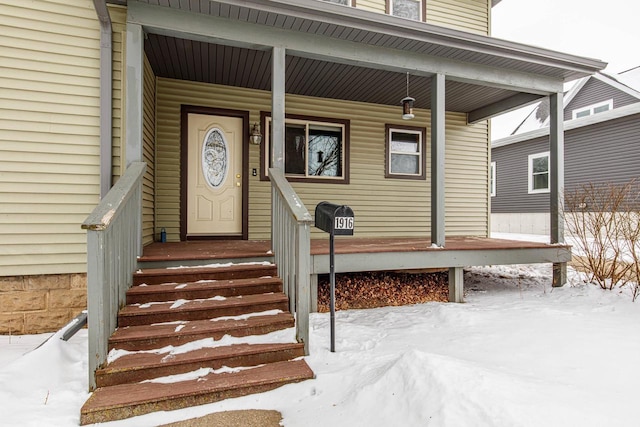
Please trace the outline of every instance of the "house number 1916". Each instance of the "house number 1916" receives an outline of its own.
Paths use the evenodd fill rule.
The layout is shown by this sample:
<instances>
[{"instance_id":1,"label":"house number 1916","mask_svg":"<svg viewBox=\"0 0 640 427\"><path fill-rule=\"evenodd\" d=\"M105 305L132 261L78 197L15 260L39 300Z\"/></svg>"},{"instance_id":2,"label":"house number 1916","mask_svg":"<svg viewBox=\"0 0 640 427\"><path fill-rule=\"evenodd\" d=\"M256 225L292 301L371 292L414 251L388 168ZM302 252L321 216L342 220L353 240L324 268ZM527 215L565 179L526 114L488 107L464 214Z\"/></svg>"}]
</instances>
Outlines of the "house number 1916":
<instances>
[{"instance_id":1,"label":"house number 1916","mask_svg":"<svg viewBox=\"0 0 640 427\"><path fill-rule=\"evenodd\" d=\"M354 227L354 218L352 217L335 217L335 222L334 229L345 230L352 230Z\"/></svg>"}]
</instances>

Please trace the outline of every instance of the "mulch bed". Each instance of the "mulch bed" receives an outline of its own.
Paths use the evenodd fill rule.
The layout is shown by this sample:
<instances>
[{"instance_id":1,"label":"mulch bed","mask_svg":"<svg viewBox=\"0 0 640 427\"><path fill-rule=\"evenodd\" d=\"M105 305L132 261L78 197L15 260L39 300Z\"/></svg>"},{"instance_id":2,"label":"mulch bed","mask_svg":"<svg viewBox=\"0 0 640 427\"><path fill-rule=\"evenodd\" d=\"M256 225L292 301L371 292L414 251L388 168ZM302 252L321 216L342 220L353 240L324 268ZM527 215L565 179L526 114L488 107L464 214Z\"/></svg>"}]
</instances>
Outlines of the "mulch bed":
<instances>
[{"instance_id":1,"label":"mulch bed","mask_svg":"<svg viewBox=\"0 0 640 427\"><path fill-rule=\"evenodd\" d=\"M370 308L386 306L395 306L421 303L433 301L442 302L448 301L448 272L413 273L401 272L368 272L366 273L352 273L336 274L336 310ZM329 303L330 281L329 275L320 275L318 281L318 312L329 312Z\"/></svg>"}]
</instances>

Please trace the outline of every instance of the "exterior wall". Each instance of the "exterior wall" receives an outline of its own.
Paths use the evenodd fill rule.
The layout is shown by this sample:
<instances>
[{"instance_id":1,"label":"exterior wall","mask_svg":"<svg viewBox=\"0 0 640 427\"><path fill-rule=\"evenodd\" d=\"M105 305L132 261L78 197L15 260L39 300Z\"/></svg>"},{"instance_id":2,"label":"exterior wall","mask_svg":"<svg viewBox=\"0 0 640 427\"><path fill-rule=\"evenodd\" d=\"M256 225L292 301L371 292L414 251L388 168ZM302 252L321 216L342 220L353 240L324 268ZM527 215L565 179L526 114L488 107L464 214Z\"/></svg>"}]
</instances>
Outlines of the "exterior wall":
<instances>
[{"instance_id":1,"label":"exterior wall","mask_svg":"<svg viewBox=\"0 0 640 427\"><path fill-rule=\"evenodd\" d=\"M386 0L356 0L355 3L357 8L362 8L360 9L367 10L382 13L386 13Z\"/></svg>"},{"instance_id":2,"label":"exterior wall","mask_svg":"<svg viewBox=\"0 0 640 427\"><path fill-rule=\"evenodd\" d=\"M613 107L614 109L635 103L640 102L640 100L595 78L591 77L584 86L564 109L564 120L572 120L572 110L581 108L611 99L613 99Z\"/></svg>"},{"instance_id":3,"label":"exterior wall","mask_svg":"<svg viewBox=\"0 0 640 427\"><path fill-rule=\"evenodd\" d=\"M144 62L143 121L143 154L144 160L147 164L147 170L144 177L143 186L143 207L142 232L143 244L154 242L155 207L155 149L156 115L156 78L151 67L148 60L145 55Z\"/></svg>"},{"instance_id":4,"label":"exterior wall","mask_svg":"<svg viewBox=\"0 0 640 427\"><path fill-rule=\"evenodd\" d=\"M68 321L82 312L86 307L86 274L62 274L60 275L47 275L0 277L0 334L13 334L40 333L54 331L65 325Z\"/></svg>"},{"instance_id":5,"label":"exterior wall","mask_svg":"<svg viewBox=\"0 0 640 427\"><path fill-rule=\"evenodd\" d=\"M493 213L491 216L491 233L505 233L550 235L550 217L549 213Z\"/></svg>"},{"instance_id":6,"label":"exterior wall","mask_svg":"<svg viewBox=\"0 0 640 427\"><path fill-rule=\"evenodd\" d=\"M99 133L99 25L92 2L88 0L42 0L23 2L2 0L0 4L0 64L0 217L0 276L15 276L86 272L86 233L79 226L98 202L100 178Z\"/></svg>"},{"instance_id":7,"label":"exterior wall","mask_svg":"<svg viewBox=\"0 0 640 427\"><path fill-rule=\"evenodd\" d=\"M116 182L118 178L124 172L122 159L123 155L124 128L123 127L124 105L124 75L125 51L126 29L126 8L115 6L110 6L109 11L112 23L112 91L112 166L112 183Z\"/></svg>"},{"instance_id":8,"label":"exterior wall","mask_svg":"<svg viewBox=\"0 0 640 427\"><path fill-rule=\"evenodd\" d=\"M287 113L350 119L350 184L308 183L292 183L310 212L322 200L351 205L356 215L356 236L409 236L418 233L428 236L430 227L430 180L384 179L384 135L385 123L404 125L397 107L287 95L286 102ZM179 241L180 177L179 165L180 147L180 105L185 104L250 111L250 123L260 122L260 111L270 111L271 96L268 92L192 82L157 78L157 198L156 211L157 227L165 227L170 241ZM446 183L447 235L488 235L488 130L486 124L466 126L464 114L447 114ZM249 239L270 238L270 184L266 181L259 181L259 177L250 177L249 202ZM410 124L415 127L423 123L429 132L429 111L419 110ZM260 147L250 146L249 169L259 169ZM429 138L427 134L427 177L430 169Z\"/></svg>"},{"instance_id":9,"label":"exterior wall","mask_svg":"<svg viewBox=\"0 0 640 427\"><path fill-rule=\"evenodd\" d=\"M490 35L490 0L427 0L426 19L427 23L434 24L478 34L486 35Z\"/></svg>"},{"instance_id":10,"label":"exterior wall","mask_svg":"<svg viewBox=\"0 0 640 427\"><path fill-rule=\"evenodd\" d=\"M623 183L640 176L640 113L630 116L565 131L565 187L569 191L584 183ZM520 142L492 149L492 160L496 162L496 196L492 198L492 213L541 212L549 212L549 194L527 194L528 155L541 152L548 151L548 137L543 137L532 140Z\"/></svg>"},{"instance_id":11,"label":"exterior wall","mask_svg":"<svg viewBox=\"0 0 640 427\"><path fill-rule=\"evenodd\" d=\"M426 0L426 23L433 24L465 31L473 33L486 35L490 34L490 0ZM386 5L389 0L355 0L356 7L362 9L380 13L386 13Z\"/></svg>"}]
</instances>

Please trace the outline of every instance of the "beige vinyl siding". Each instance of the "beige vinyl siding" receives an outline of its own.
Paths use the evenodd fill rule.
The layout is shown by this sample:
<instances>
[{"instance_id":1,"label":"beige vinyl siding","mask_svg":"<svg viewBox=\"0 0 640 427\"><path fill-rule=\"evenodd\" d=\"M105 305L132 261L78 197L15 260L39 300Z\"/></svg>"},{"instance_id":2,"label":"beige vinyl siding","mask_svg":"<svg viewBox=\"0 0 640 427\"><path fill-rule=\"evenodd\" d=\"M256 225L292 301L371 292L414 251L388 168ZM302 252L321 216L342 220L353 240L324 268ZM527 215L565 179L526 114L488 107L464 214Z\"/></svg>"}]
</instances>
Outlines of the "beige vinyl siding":
<instances>
[{"instance_id":1,"label":"beige vinyl siding","mask_svg":"<svg viewBox=\"0 0 640 427\"><path fill-rule=\"evenodd\" d=\"M427 0L426 21L428 23L484 35L490 35L489 19L490 11L490 0Z\"/></svg>"},{"instance_id":2,"label":"beige vinyl siding","mask_svg":"<svg viewBox=\"0 0 640 427\"><path fill-rule=\"evenodd\" d=\"M446 192L446 236L461 235L488 236L489 230L488 225L490 212L489 201L489 157L490 153L487 142L483 145L480 141L488 141L488 126L486 122L467 126L465 114L457 113L447 113L446 143L446 168L445 172Z\"/></svg>"},{"instance_id":3,"label":"beige vinyl siding","mask_svg":"<svg viewBox=\"0 0 640 427\"><path fill-rule=\"evenodd\" d=\"M92 2L88 0L73 0L45 1L1 0L0 5L0 131L0 276L85 272L86 266L86 233L79 226L99 200L99 26Z\"/></svg>"},{"instance_id":4,"label":"beige vinyl siding","mask_svg":"<svg viewBox=\"0 0 640 427\"><path fill-rule=\"evenodd\" d=\"M123 122L124 102L123 96L124 78L123 68L125 51L126 27L126 8L118 6L109 6L109 12L112 24L112 114L112 185L124 173L122 161Z\"/></svg>"},{"instance_id":5,"label":"beige vinyl siding","mask_svg":"<svg viewBox=\"0 0 640 427\"><path fill-rule=\"evenodd\" d=\"M430 180L384 179L385 123L403 125L408 123L401 119L398 107L286 95L286 113L350 120L350 184L312 183L292 183L309 210L313 212L316 204L324 200L350 205L356 213L356 236L411 236L419 233L429 237L430 225ZM180 178L179 162L180 146L180 104L184 104L250 111L250 123L260 121L260 111L270 111L270 93L240 88L157 78L157 202L156 209L157 227L166 227L169 241L179 240ZM446 218L448 235L487 235L488 207L488 184L479 177L483 174L487 182L488 135L486 125L465 126L464 114L447 114L447 132L451 133L447 140L447 207L451 209ZM254 239L270 238L270 184L250 175L249 204L249 238ZM429 132L429 111L419 110L410 124L416 126L423 124ZM250 146L250 171L254 168L260 170L258 146ZM427 176L430 170L429 148L427 148ZM313 237L321 237L320 233L313 228Z\"/></svg>"},{"instance_id":6,"label":"beige vinyl siding","mask_svg":"<svg viewBox=\"0 0 640 427\"><path fill-rule=\"evenodd\" d=\"M386 13L386 0L356 0L355 3L357 8L370 11L382 13Z\"/></svg>"},{"instance_id":7,"label":"beige vinyl siding","mask_svg":"<svg viewBox=\"0 0 640 427\"><path fill-rule=\"evenodd\" d=\"M143 103L143 156L144 160L147 164L147 169L144 177L143 186L142 236L144 244L150 243L154 241L154 233L155 175L155 151L156 101L155 103L156 78L146 55L144 61L144 80Z\"/></svg>"}]
</instances>

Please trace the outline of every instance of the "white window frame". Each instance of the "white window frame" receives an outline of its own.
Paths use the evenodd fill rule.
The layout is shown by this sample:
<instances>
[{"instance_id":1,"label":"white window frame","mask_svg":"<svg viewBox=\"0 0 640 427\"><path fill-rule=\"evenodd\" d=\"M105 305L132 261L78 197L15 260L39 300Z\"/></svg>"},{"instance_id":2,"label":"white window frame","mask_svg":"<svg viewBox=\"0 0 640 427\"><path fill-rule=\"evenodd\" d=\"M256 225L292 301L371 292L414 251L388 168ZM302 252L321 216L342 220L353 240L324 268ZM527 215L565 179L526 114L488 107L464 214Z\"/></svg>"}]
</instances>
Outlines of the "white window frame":
<instances>
[{"instance_id":1,"label":"white window frame","mask_svg":"<svg viewBox=\"0 0 640 427\"><path fill-rule=\"evenodd\" d=\"M414 21L420 22L424 22L424 1L422 0L406 0L415 2L419 4L419 15L417 20ZM393 14L393 6L394 0L387 0L388 8L388 14L392 16L395 16L400 17L398 16ZM401 17L399 18L405 19L414 20L414 19L411 18Z\"/></svg>"},{"instance_id":2,"label":"white window frame","mask_svg":"<svg viewBox=\"0 0 640 427\"><path fill-rule=\"evenodd\" d=\"M551 182L551 173L550 152L549 151L545 152L528 155L528 194L548 193L550 192ZM533 186L534 182L533 175L533 160L543 157L547 157L548 168L547 172L548 176L548 188L544 189L534 189Z\"/></svg>"},{"instance_id":3,"label":"white window frame","mask_svg":"<svg viewBox=\"0 0 640 427\"><path fill-rule=\"evenodd\" d=\"M613 98L605 101L593 104L582 108L572 110L572 118L574 119L578 118L578 115L585 112L589 113L580 117L587 117L596 114L594 110L600 107L608 106L608 111L613 110Z\"/></svg>"},{"instance_id":4,"label":"white window frame","mask_svg":"<svg viewBox=\"0 0 640 427\"><path fill-rule=\"evenodd\" d=\"M426 143L425 139L426 131L424 128L416 127L396 126L392 125L385 125L386 135L385 145L386 157L386 165L385 178L425 179L426 179ZM415 134L419 136L418 143L418 152L416 153L393 151L391 149L392 136L394 132L403 133ZM412 155L416 156L418 160L419 170L417 174L392 172L391 168L392 164L391 159L393 154Z\"/></svg>"},{"instance_id":5,"label":"white window frame","mask_svg":"<svg viewBox=\"0 0 640 427\"><path fill-rule=\"evenodd\" d=\"M301 125L305 127L305 174L300 174L284 173L288 180L293 181L316 182L323 182L327 181L335 183L349 183L346 151L348 150L348 134L347 125L342 122L318 119L318 120L302 118L285 118L285 128L287 124ZM309 141L309 128L315 126L323 126L341 129L342 133L340 160L342 174L338 176L327 176L309 175L309 165L307 157L309 153L308 145ZM268 177L268 170L270 166L271 154L271 146L270 141L271 129L271 117L267 116L265 119L265 135L264 178Z\"/></svg>"},{"instance_id":6,"label":"white window frame","mask_svg":"<svg viewBox=\"0 0 640 427\"><path fill-rule=\"evenodd\" d=\"M496 162L494 161L490 163L490 176L491 174L490 183L490 196L495 198L496 194L496 190L497 186L496 181Z\"/></svg>"}]
</instances>

